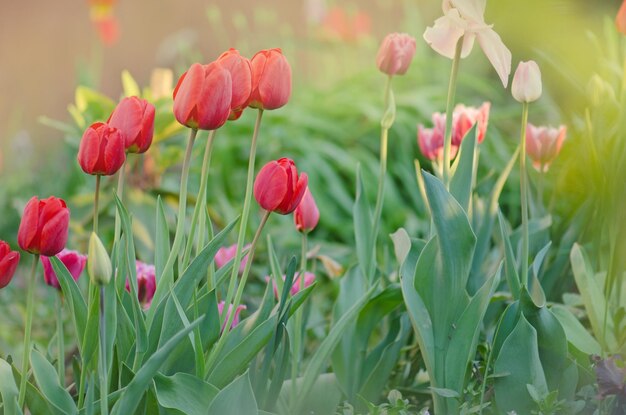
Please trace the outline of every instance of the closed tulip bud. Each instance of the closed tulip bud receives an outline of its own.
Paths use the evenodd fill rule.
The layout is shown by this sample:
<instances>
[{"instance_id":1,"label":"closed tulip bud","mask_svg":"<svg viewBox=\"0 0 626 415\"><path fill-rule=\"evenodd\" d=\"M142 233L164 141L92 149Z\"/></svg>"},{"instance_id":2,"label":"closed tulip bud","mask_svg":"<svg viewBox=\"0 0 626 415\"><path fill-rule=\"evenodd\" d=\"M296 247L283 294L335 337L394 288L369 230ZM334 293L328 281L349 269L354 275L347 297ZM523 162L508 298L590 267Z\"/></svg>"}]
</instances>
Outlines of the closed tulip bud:
<instances>
[{"instance_id":1,"label":"closed tulip bud","mask_svg":"<svg viewBox=\"0 0 626 415\"><path fill-rule=\"evenodd\" d=\"M220 65L230 73L232 82L232 87L231 110L229 117L230 120L235 120L239 118L249 101L252 89L252 79L251 64L248 59L240 55L236 49L231 48L220 56L217 61Z\"/></svg>"},{"instance_id":2,"label":"closed tulip bud","mask_svg":"<svg viewBox=\"0 0 626 415\"><path fill-rule=\"evenodd\" d=\"M621 5L616 17L616 26L618 31L623 34L626 35L626 0L624 0Z\"/></svg>"},{"instance_id":3,"label":"closed tulip bud","mask_svg":"<svg viewBox=\"0 0 626 415\"><path fill-rule=\"evenodd\" d=\"M137 291L137 296L139 301L143 306L144 309L148 309L150 306L156 290L156 275L155 266L147 264L137 260L136 265ZM125 286L126 290L130 293L130 283L127 279Z\"/></svg>"},{"instance_id":4,"label":"closed tulip bud","mask_svg":"<svg viewBox=\"0 0 626 415\"><path fill-rule=\"evenodd\" d=\"M121 167L124 163L126 158L124 137L119 130L105 123L99 122L91 125L84 133L79 146L78 159L79 164L85 173L93 175L114 175Z\"/></svg>"},{"instance_id":5,"label":"closed tulip bud","mask_svg":"<svg viewBox=\"0 0 626 415\"><path fill-rule=\"evenodd\" d=\"M219 64L215 62L207 65L193 64L180 78L173 92L174 106L174 114L178 122L190 128L205 130L214 130L220 127L227 121L231 111L232 83L230 73Z\"/></svg>"},{"instance_id":6,"label":"closed tulip bud","mask_svg":"<svg viewBox=\"0 0 626 415\"><path fill-rule=\"evenodd\" d=\"M88 258L78 252L66 249L64 249L55 256L63 263L75 281L78 280L85 267ZM46 284L55 288L60 289L58 278L48 257L41 257L41 261L44 273L44 279Z\"/></svg>"},{"instance_id":7,"label":"closed tulip bud","mask_svg":"<svg viewBox=\"0 0 626 415\"><path fill-rule=\"evenodd\" d=\"M155 109L154 105L143 99L133 96L122 99L111 115L108 121L109 126L116 128L121 132L124 137L126 150L130 153L143 153L148 150L152 142L154 129Z\"/></svg>"},{"instance_id":8,"label":"closed tulip bud","mask_svg":"<svg viewBox=\"0 0 626 415\"><path fill-rule=\"evenodd\" d=\"M527 143L526 150L528 155L533 161L533 166L537 171L544 172L548 170L550 165L560 152L563 142L566 137L566 126L560 126L559 129L545 126L537 127L529 123L527 126L526 135Z\"/></svg>"},{"instance_id":9,"label":"closed tulip bud","mask_svg":"<svg viewBox=\"0 0 626 415\"><path fill-rule=\"evenodd\" d=\"M39 200L36 196L31 198L25 207L18 232L18 243L20 248L31 253L46 256L53 256L62 251L65 246L67 241L69 220L70 213L64 200L52 196L46 199Z\"/></svg>"},{"instance_id":10,"label":"closed tulip bud","mask_svg":"<svg viewBox=\"0 0 626 415\"><path fill-rule=\"evenodd\" d=\"M265 110L271 110L279 108L285 105L289 100L291 93L291 68L286 58L282 53L281 49L276 48L274 49L262 50L255 54L251 60L252 78L252 89L249 106L253 108L257 108Z\"/></svg>"},{"instance_id":11,"label":"closed tulip bud","mask_svg":"<svg viewBox=\"0 0 626 415\"><path fill-rule=\"evenodd\" d=\"M256 200L263 209L283 214L288 214L294 211L303 198L307 186L308 180L307 174L303 173L298 177L297 169L293 161L287 158L281 158L281 159L267 163L258 174L254 183L254 195Z\"/></svg>"},{"instance_id":12,"label":"closed tulip bud","mask_svg":"<svg viewBox=\"0 0 626 415\"><path fill-rule=\"evenodd\" d=\"M320 214L318 208L309 188L308 186L300 203L294 212L294 221L296 228L299 232L307 233L313 230L318 225Z\"/></svg>"},{"instance_id":13,"label":"closed tulip bud","mask_svg":"<svg viewBox=\"0 0 626 415\"><path fill-rule=\"evenodd\" d=\"M112 265L108 254L100 239L95 232L92 232L89 240L88 255L88 260L87 264L88 274L92 283L100 285L105 285L109 283L112 275Z\"/></svg>"},{"instance_id":14,"label":"closed tulip bud","mask_svg":"<svg viewBox=\"0 0 626 415\"><path fill-rule=\"evenodd\" d=\"M391 76L396 75L402 75L406 73L410 65L416 50L416 43L415 39L407 34L401 33L391 33L385 37L377 53L376 62L379 70L384 73Z\"/></svg>"},{"instance_id":15,"label":"closed tulip bud","mask_svg":"<svg viewBox=\"0 0 626 415\"><path fill-rule=\"evenodd\" d=\"M20 253L16 251L11 251L9 244L4 241L0 241L0 288L3 288L8 285L13 277L19 263L20 257Z\"/></svg>"},{"instance_id":16,"label":"closed tulip bud","mask_svg":"<svg viewBox=\"0 0 626 415\"><path fill-rule=\"evenodd\" d=\"M515 72L512 83L511 90L513 96L518 102L525 103L533 102L540 98L542 90L541 72L536 62L532 61L520 62Z\"/></svg>"}]
</instances>

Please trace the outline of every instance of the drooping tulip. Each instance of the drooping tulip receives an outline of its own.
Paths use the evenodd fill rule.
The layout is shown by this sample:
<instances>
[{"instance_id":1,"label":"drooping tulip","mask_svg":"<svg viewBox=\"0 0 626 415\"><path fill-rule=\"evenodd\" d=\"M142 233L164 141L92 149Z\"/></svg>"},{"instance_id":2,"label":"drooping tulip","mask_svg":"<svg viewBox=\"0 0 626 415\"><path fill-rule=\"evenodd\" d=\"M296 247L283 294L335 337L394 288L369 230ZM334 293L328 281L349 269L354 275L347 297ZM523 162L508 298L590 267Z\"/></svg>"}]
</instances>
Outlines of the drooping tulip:
<instances>
[{"instance_id":1,"label":"drooping tulip","mask_svg":"<svg viewBox=\"0 0 626 415\"><path fill-rule=\"evenodd\" d=\"M618 31L623 34L626 35L626 0L624 0L622 3L616 16L616 26Z\"/></svg>"},{"instance_id":2,"label":"drooping tulip","mask_svg":"<svg viewBox=\"0 0 626 415\"><path fill-rule=\"evenodd\" d=\"M513 96L518 102L525 103L535 102L542 94L542 86L541 73L539 67L536 62L531 60L526 62L520 62L515 72L512 83L511 90Z\"/></svg>"},{"instance_id":3,"label":"drooping tulip","mask_svg":"<svg viewBox=\"0 0 626 415\"><path fill-rule=\"evenodd\" d=\"M225 246L219 248L214 257L215 264L218 269L224 266L231 260L236 256L237 243L227 247ZM247 263L249 254L246 254L240 262L239 271L240 274L243 273L245 267ZM244 246L244 250L249 249L251 245L249 244Z\"/></svg>"},{"instance_id":4,"label":"drooping tulip","mask_svg":"<svg viewBox=\"0 0 626 415\"><path fill-rule=\"evenodd\" d=\"M20 248L31 253L46 256L53 256L62 251L66 244L68 235L68 229L70 212L64 200L53 196L40 200L35 196L29 200L24 209L18 232L18 243Z\"/></svg>"},{"instance_id":5,"label":"drooping tulip","mask_svg":"<svg viewBox=\"0 0 626 415\"><path fill-rule=\"evenodd\" d=\"M148 309L150 306L156 290L156 275L155 266L136 260L137 295L139 302L143 305L144 309ZM128 292L130 292L130 282L126 279L125 287Z\"/></svg>"},{"instance_id":6,"label":"drooping tulip","mask_svg":"<svg viewBox=\"0 0 626 415\"><path fill-rule=\"evenodd\" d=\"M108 121L109 126L116 128L121 132L124 137L126 150L131 153L143 153L148 150L152 142L154 130L155 109L154 105L143 99L133 96L122 99L111 115Z\"/></svg>"},{"instance_id":7,"label":"drooping tulip","mask_svg":"<svg viewBox=\"0 0 626 415\"><path fill-rule=\"evenodd\" d=\"M231 110L232 88L232 81L230 73L215 61L207 65L193 64L180 78L173 92L174 106L174 114L178 122L190 128L205 130L214 130L222 126L228 119Z\"/></svg>"},{"instance_id":8,"label":"drooping tulip","mask_svg":"<svg viewBox=\"0 0 626 415\"><path fill-rule=\"evenodd\" d=\"M453 111L452 144L456 146L460 146L463 139L470 129L477 123L477 142L480 143L484 140L487 128L490 109L490 102L485 102L479 108L466 106L462 104L458 104Z\"/></svg>"},{"instance_id":9,"label":"drooping tulip","mask_svg":"<svg viewBox=\"0 0 626 415\"><path fill-rule=\"evenodd\" d=\"M245 305L239 305L236 310L231 324L231 329L238 325L240 320L240 315L241 311L247 308ZM223 331L226 323L229 318L233 308L233 304L229 304L226 314L223 325L222 330ZM218 305L218 310L220 317L223 314L225 306L225 302L221 301Z\"/></svg>"},{"instance_id":10,"label":"drooping tulip","mask_svg":"<svg viewBox=\"0 0 626 415\"><path fill-rule=\"evenodd\" d=\"M8 243L0 240L0 288L3 288L9 284L14 275L20 260L20 253L16 251L12 251Z\"/></svg>"},{"instance_id":11,"label":"drooping tulip","mask_svg":"<svg viewBox=\"0 0 626 415\"><path fill-rule=\"evenodd\" d=\"M391 33L385 37L378 51L376 59L377 66L380 71L389 75L404 75L407 71L410 65L416 50L416 40L411 36L404 33Z\"/></svg>"},{"instance_id":12,"label":"drooping tulip","mask_svg":"<svg viewBox=\"0 0 626 415\"><path fill-rule=\"evenodd\" d=\"M243 111L248 104L252 90L252 72L250 60L244 57L235 49L231 48L220 56L217 61L220 65L230 73L232 82L232 93L229 120L237 120L241 115Z\"/></svg>"},{"instance_id":13,"label":"drooping tulip","mask_svg":"<svg viewBox=\"0 0 626 415\"><path fill-rule=\"evenodd\" d=\"M88 174L95 175L114 175L121 167L126 159L124 135L116 128L112 127L106 123L98 122L88 127L84 133L80 143L78 155L77 159L83 171Z\"/></svg>"},{"instance_id":14,"label":"drooping tulip","mask_svg":"<svg viewBox=\"0 0 626 415\"><path fill-rule=\"evenodd\" d=\"M295 164L291 159L285 158L267 163L258 174L254 183L254 195L256 200L263 209L283 214L288 214L294 211L302 199L307 186L308 180L306 173L302 173L299 177Z\"/></svg>"},{"instance_id":15,"label":"drooping tulip","mask_svg":"<svg viewBox=\"0 0 626 415\"><path fill-rule=\"evenodd\" d=\"M76 251L64 249L55 256L63 263L75 281L78 280L85 267L87 260L87 256L83 255ZM41 261L44 273L44 279L46 284L55 288L60 289L60 285L58 278L48 257L41 257Z\"/></svg>"},{"instance_id":16,"label":"drooping tulip","mask_svg":"<svg viewBox=\"0 0 626 415\"><path fill-rule=\"evenodd\" d=\"M461 53L461 58L468 56L476 39L498 74L504 87L506 87L511 70L511 53L502 41L499 35L484 20L486 0L442 0L442 6L444 15L436 20L433 26L426 29L423 36L427 43L438 53L450 59L454 58L457 43L462 36L463 42Z\"/></svg>"},{"instance_id":17,"label":"drooping tulip","mask_svg":"<svg viewBox=\"0 0 626 415\"><path fill-rule=\"evenodd\" d=\"M271 110L279 108L285 105L289 100L291 93L291 68L286 58L282 53L281 49L275 47L274 49L262 50L256 53L251 60L252 78L252 89L249 106L255 108L266 110Z\"/></svg>"},{"instance_id":18,"label":"drooping tulip","mask_svg":"<svg viewBox=\"0 0 626 415\"><path fill-rule=\"evenodd\" d=\"M301 201L294 212L294 221L296 228L299 232L307 233L313 230L318 224L320 216L319 210L308 186Z\"/></svg>"},{"instance_id":19,"label":"drooping tulip","mask_svg":"<svg viewBox=\"0 0 626 415\"><path fill-rule=\"evenodd\" d=\"M560 152L563 142L566 137L566 128L564 125L557 128L543 126L537 127L529 123L526 130L526 150L527 154L533 161L533 166L537 171L544 172L548 170L550 165Z\"/></svg>"}]
</instances>

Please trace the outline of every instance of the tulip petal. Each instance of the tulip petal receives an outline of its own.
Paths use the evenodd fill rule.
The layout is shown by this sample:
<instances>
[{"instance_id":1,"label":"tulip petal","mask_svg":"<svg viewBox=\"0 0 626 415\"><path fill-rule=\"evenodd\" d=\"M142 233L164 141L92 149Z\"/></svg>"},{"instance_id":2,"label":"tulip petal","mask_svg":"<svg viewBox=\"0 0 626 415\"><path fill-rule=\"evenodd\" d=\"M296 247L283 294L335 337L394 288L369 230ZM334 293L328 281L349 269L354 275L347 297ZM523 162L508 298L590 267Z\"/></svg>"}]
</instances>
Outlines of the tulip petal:
<instances>
[{"instance_id":1,"label":"tulip petal","mask_svg":"<svg viewBox=\"0 0 626 415\"><path fill-rule=\"evenodd\" d=\"M40 240L41 250L40 255L53 256L59 253L66 245L68 235L69 213L69 209L65 208L59 211L52 219L46 221L41 231Z\"/></svg>"},{"instance_id":2,"label":"tulip petal","mask_svg":"<svg viewBox=\"0 0 626 415\"><path fill-rule=\"evenodd\" d=\"M266 210L271 211L275 210L282 202L287 192L287 181L288 177L286 172L277 162L272 162L265 165L258 174L254 184L254 194L255 198L261 207Z\"/></svg>"},{"instance_id":3,"label":"tulip petal","mask_svg":"<svg viewBox=\"0 0 626 415\"><path fill-rule=\"evenodd\" d=\"M37 234L39 219L40 202L36 196L33 196L26 205L25 207L23 216L21 220L18 232L18 243L21 249L29 251Z\"/></svg>"},{"instance_id":4,"label":"tulip petal","mask_svg":"<svg viewBox=\"0 0 626 415\"><path fill-rule=\"evenodd\" d=\"M472 20L476 22L484 22L484 16L486 5L486 0L449 0L452 6L458 9L461 15L467 19Z\"/></svg>"},{"instance_id":5,"label":"tulip petal","mask_svg":"<svg viewBox=\"0 0 626 415\"><path fill-rule=\"evenodd\" d=\"M499 35L492 28L486 28L475 33L479 43L485 54L498 74L504 87L506 88L508 84L508 80L511 70L511 53L502 41Z\"/></svg>"},{"instance_id":6,"label":"tulip petal","mask_svg":"<svg viewBox=\"0 0 626 415\"><path fill-rule=\"evenodd\" d=\"M433 27L428 27L423 36L425 41L438 53L450 59L454 59L456 45L461 36L464 36L461 57L464 58L468 56L473 46L475 35L470 32L466 32L467 24L461 17L458 10L454 9L450 9L445 15L436 20Z\"/></svg>"},{"instance_id":7,"label":"tulip petal","mask_svg":"<svg viewBox=\"0 0 626 415\"><path fill-rule=\"evenodd\" d=\"M203 89L197 86L202 85L204 78L204 70L202 65L196 63L192 65L180 80L174 92L174 113L178 121L184 125L189 121L190 117L194 110L197 102L200 100Z\"/></svg>"}]
</instances>

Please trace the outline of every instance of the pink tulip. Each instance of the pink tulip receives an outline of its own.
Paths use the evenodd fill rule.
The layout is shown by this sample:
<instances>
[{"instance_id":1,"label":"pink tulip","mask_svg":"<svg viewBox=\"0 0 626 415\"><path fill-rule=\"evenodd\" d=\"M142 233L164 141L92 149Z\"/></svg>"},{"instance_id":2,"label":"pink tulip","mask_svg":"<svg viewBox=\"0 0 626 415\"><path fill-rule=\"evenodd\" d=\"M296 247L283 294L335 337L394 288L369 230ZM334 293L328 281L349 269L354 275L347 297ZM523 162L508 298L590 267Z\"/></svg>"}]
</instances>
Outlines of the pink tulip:
<instances>
[{"instance_id":1,"label":"pink tulip","mask_svg":"<svg viewBox=\"0 0 626 415\"><path fill-rule=\"evenodd\" d=\"M223 247L219 248L214 257L215 264L218 269L224 266L231 260L236 256L237 243L227 247ZM241 261L239 268L239 274L242 274L247 263L249 254L246 254ZM244 245L244 250L250 248L250 244Z\"/></svg>"},{"instance_id":2,"label":"pink tulip","mask_svg":"<svg viewBox=\"0 0 626 415\"><path fill-rule=\"evenodd\" d=\"M241 311L247 308L245 305L239 305L236 310L231 325L231 329L238 325L240 320L240 315ZM224 331L225 325L231 314L233 306L231 303L228 307L222 328L222 332ZM222 301L218 305L218 310L220 317L222 316L226 302Z\"/></svg>"},{"instance_id":3,"label":"pink tulip","mask_svg":"<svg viewBox=\"0 0 626 415\"><path fill-rule=\"evenodd\" d=\"M539 67L533 60L525 62L520 62L515 72L512 83L511 91L514 98L519 102L524 103L528 103L536 101L542 95L542 88L541 73Z\"/></svg>"},{"instance_id":4,"label":"pink tulip","mask_svg":"<svg viewBox=\"0 0 626 415\"><path fill-rule=\"evenodd\" d=\"M490 107L490 103L485 101L480 108L472 107L467 107L462 104L458 104L455 108L453 114L453 125L452 144L456 146L460 146L462 141L465 136L474 125L477 124L477 142L481 143L485 136L488 122Z\"/></svg>"},{"instance_id":5,"label":"pink tulip","mask_svg":"<svg viewBox=\"0 0 626 415\"><path fill-rule=\"evenodd\" d=\"M156 290L156 275L155 266L136 260L137 293L138 300L143 305L144 309L148 309L150 306ZM130 282L126 279L125 287L128 292L130 292Z\"/></svg>"},{"instance_id":6,"label":"pink tulip","mask_svg":"<svg viewBox=\"0 0 626 415\"><path fill-rule=\"evenodd\" d=\"M416 43L415 39L407 34L401 33L391 33L386 36L381 45L378 51L376 59L377 66L380 71L389 75L402 75L406 73L410 65L416 49Z\"/></svg>"},{"instance_id":7,"label":"pink tulip","mask_svg":"<svg viewBox=\"0 0 626 415\"><path fill-rule=\"evenodd\" d=\"M55 256L63 263L75 281L77 281L85 267L87 260L87 256L83 255L76 251L64 249ZM60 289L60 285L56 274L48 257L42 256L40 260L43 266L45 283L50 286Z\"/></svg>"},{"instance_id":8,"label":"pink tulip","mask_svg":"<svg viewBox=\"0 0 626 415\"><path fill-rule=\"evenodd\" d=\"M293 296L300 292L301 286L300 272L295 272L293 283L290 290L290 295ZM315 275L311 272L305 272L304 277L304 288L309 287L315 280ZM276 285L275 281L272 281L273 289L276 299L280 299L280 294ZM268 275L264 279L269 283L271 279ZM286 278L284 274L282 278L284 282Z\"/></svg>"},{"instance_id":9,"label":"pink tulip","mask_svg":"<svg viewBox=\"0 0 626 415\"><path fill-rule=\"evenodd\" d=\"M418 145L423 155L430 160L441 160L443 157L443 152L446 116L438 112L432 115L433 124L433 128L425 128L421 125L418 126ZM458 149L456 146L451 146L451 158L453 158Z\"/></svg>"},{"instance_id":10,"label":"pink tulip","mask_svg":"<svg viewBox=\"0 0 626 415\"><path fill-rule=\"evenodd\" d=\"M526 149L527 154L533 161L533 166L537 171L544 172L548 171L549 166L559 153L566 135L566 126L560 126L559 129L545 126L537 127L529 123L527 126L526 135L527 144Z\"/></svg>"},{"instance_id":11,"label":"pink tulip","mask_svg":"<svg viewBox=\"0 0 626 415\"><path fill-rule=\"evenodd\" d=\"M313 230L318 225L320 214L317 206L309 188L306 188L303 198L294 212L294 221L296 228L299 232L307 233Z\"/></svg>"}]
</instances>

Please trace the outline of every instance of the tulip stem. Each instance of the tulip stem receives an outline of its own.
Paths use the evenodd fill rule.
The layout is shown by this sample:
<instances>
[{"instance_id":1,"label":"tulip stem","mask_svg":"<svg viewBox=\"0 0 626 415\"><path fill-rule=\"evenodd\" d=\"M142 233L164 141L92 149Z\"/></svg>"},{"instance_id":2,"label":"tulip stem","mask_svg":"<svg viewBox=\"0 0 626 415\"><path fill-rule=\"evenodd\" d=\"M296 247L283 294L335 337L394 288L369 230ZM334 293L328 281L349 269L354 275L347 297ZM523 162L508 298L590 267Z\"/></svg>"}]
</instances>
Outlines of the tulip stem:
<instances>
[{"instance_id":1,"label":"tulip stem","mask_svg":"<svg viewBox=\"0 0 626 415\"><path fill-rule=\"evenodd\" d=\"M447 189L449 188L450 176L450 162L451 156L453 112L458 72L464 36L461 36L457 42L455 50L455 54L453 59L448 91L446 109L446 117L444 141L443 177L443 181Z\"/></svg>"},{"instance_id":2,"label":"tulip stem","mask_svg":"<svg viewBox=\"0 0 626 415\"><path fill-rule=\"evenodd\" d=\"M99 371L100 385L100 399L101 415L108 415L108 374L106 350L107 346L106 337L105 295L105 289L104 285L100 285L99 290L99 320L100 342L99 353L100 367Z\"/></svg>"},{"instance_id":3,"label":"tulip stem","mask_svg":"<svg viewBox=\"0 0 626 415\"><path fill-rule=\"evenodd\" d=\"M527 181L526 160L526 128L528 120L528 103L524 101L522 114L521 137L520 162L520 181L521 203L522 227L522 247L521 276L520 274L522 288L523 287L527 286L528 281L529 253L529 240L528 217Z\"/></svg>"},{"instance_id":4,"label":"tulip stem","mask_svg":"<svg viewBox=\"0 0 626 415\"><path fill-rule=\"evenodd\" d=\"M127 157L118 173L118 182L116 192L118 198L123 201L124 188L125 180L125 173ZM115 209L116 213L115 214L115 224L114 241L114 245L118 241L121 233L121 219L119 213L117 209Z\"/></svg>"},{"instance_id":5,"label":"tulip stem","mask_svg":"<svg viewBox=\"0 0 626 415\"><path fill-rule=\"evenodd\" d=\"M297 384L296 380L299 372L299 364L302 352L301 349L303 333L303 311L301 307L296 311L294 325L294 340L292 361L291 384L291 402L292 411L294 411L298 403ZM308 240L308 236L307 232L302 232L302 238L301 267L299 275L299 291L302 291L305 287L305 275L307 262Z\"/></svg>"},{"instance_id":6,"label":"tulip stem","mask_svg":"<svg viewBox=\"0 0 626 415\"><path fill-rule=\"evenodd\" d=\"M65 362L64 339L63 319L62 302L63 298L60 291L56 297L55 306L56 304L57 330L57 346L58 358L57 365L60 385L63 386L65 382Z\"/></svg>"},{"instance_id":7,"label":"tulip stem","mask_svg":"<svg viewBox=\"0 0 626 415\"><path fill-rule=\"evenodd\" d=\"M27 309L25 331L24 339L23 356L22 368L18 401L19 407L24 407L30 357L31 343L31 335L34 305L34 301L35 279L37 262L39 261L39 254L34 255L30 273L27 283Z\"/></svg>"},{"instance_id":8,"label":"tulip stem","mask_svg":"<svg viewBox=\"0 0 626 415\"><path fill-rule=\"evenodd\" d=\"M98 232L99 204L99 197L101 181L101 175L96 175L96 181L94 198L93 231L93 232L97 234ZM117 225L117 221L116 219L116 223Z\"/></svg>"},{"instance_id":9,"label":"tulip stem","mask_svg":"<svg viewBox=\"0 0 626 415\"><path fill-rule=\"evenodd\" d=\"M215 361L224 345L224 341L227 336L223 334L229 331L241 301L242 294L249 274L254 257L256 247L263 229L272 211L265 211L265 212L257 229L248 252L248 257L239 285L238 285L232 308L232 312L228 313L230 301L225 301L224 308L226 315L226 321L221 326L223 330L215 347L209 356L206 367L208 370L207 374L209 374ZM237 264L241 261L237 261L233 263L233 269L238 270Z\"/></svg>"},{"instance_id":10,"label":"tulip stem","mask_svg":"<svg viewBox=\"0 0 626 415\"><path fill-rule=\"evenodd\" d=\"M206 199L208 176L211 156L216 130L211 130L209 133L205 148L200 180L200 185L198 194L193 213L190 230L183 257L183 264L182 269L186 268L190 258L193 247L197 225L199 220L200 214L205 212L206 208ZM200 229L198 237L198 241L201 242L201 233L202 229Z\"/></svg>"}]
</instances>

